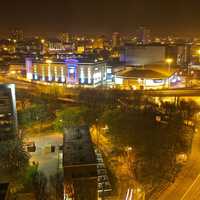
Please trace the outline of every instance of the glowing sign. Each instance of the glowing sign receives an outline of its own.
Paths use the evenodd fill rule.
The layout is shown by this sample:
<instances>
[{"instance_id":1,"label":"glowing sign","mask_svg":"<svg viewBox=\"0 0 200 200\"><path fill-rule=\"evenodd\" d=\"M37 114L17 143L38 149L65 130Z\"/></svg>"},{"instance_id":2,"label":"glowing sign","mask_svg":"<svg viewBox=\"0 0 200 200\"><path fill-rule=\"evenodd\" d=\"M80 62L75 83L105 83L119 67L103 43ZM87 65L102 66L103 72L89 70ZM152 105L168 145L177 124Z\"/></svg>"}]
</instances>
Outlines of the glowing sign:
<instances>
[{"instance_id":1,"label":"glowing sign","mask_svg":"<svg viewBox=\"0 0 200 200\"><path fill-rule=\"evenodd\" d=\"M148 86L161 86L165 84L165 81L163 80L158 80L148 79L146 80L145 81L145 85Z\"/></svg>"},{"instance_id":2,"label":"glowing sign","mask_svg":"<svg viewBox=\"0 0 200 200\"><path fill-rule=\"evenodd\" d=\"M111 68L107 68L107 73L110 74L112 73L112 69Z\"/></svg>"},{"instance_id":3,"label":"glowing sign","mask_svg":"<svg viewBox=\"0 0 200 200\"><path fill-rule=\"evenodd\" d=\"M119 85L123 84L123 79L118 77L115 77L115 83L117 84L121 84Z\"/></svg>"},{"instance_id":4,"label":"glowing sign","mask_svg":"<svg viewBox=\"0 0 200 200\"><path fill-rule=\"evenodd\" d=\"M65 63L72 64L77 64L79 61L76 59L67 59L66 58Z\"/></svg>"},{"instance_id":5,"label":"glowing sign","mask_svg":"<svg viewBox=\"0 0 200 200\"><path fill-rule=\"evenodd\" d=\"M98 73L94 73L93 77L94 81L94 83L97 83L101 81L102 74L100 73L102 72L96 72Z\"/></svg>"}]
</instances>

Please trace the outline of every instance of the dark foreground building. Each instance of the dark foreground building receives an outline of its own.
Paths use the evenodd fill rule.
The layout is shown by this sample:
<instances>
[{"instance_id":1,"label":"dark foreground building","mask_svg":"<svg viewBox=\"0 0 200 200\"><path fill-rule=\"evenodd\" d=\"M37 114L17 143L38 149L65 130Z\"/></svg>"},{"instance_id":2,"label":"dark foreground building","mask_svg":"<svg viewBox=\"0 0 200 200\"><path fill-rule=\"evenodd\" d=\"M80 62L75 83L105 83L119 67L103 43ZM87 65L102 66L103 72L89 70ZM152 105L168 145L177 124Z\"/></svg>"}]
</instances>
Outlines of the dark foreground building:
<instances>
[{"instance_id":1,"label":"dark foreground building","mask_svg":"<svg viewBox=\"0 0 200 200\"><path fill-rule=\"evenodd\" d=\"M64 191L65 199L72 200L97 200L97 165L95 153L93 148L89 131L89 128L85 126L82 127L72 128L65 130L64 139L63 161L64 171Z\"/></svg>"},{"instance_id":2,"label":"dark foreground building","mask_svg":"<svg viewBox=\"0 0 200 200\"><path fill-rule=\"evenodd\" d=\"M15 89L15 85L13 84L0 84L0 141L3 140L12 139L15 134L17 133L17 119L16 104Z\"/></svg>"}]
</instances>

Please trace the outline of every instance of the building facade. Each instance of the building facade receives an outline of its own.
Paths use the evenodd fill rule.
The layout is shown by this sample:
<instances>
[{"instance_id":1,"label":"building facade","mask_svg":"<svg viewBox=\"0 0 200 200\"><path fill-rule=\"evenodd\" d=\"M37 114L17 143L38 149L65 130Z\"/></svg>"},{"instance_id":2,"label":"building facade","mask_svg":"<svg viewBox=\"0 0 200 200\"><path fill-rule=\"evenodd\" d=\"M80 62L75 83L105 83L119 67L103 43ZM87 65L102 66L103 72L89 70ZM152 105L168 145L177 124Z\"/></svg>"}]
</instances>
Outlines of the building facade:
<instances>
[{"instance_id":1,"label":"building facade","mask_svg":"<svg viewBox=\"0 0 200 200\"><path fill-rule=\"evenodd\" d=\"M120 61L128 65L141 66L155 64L161 64L165 63L167 58L169 58L173 59L173 64L176 65L183 66L187 66L190 61L190 56L191 46L186 44L174 44L166 45L158 44L138 45L126 44L122 49L120 55Z\"/></svg>"},{"instance_id":2,"label":"building facade","mask_svg":"<svg viewBox=\"0 0 200 200\"><path fill-rule=\"evenodd\" d=\"M0 141L3 140L12 139L15 134L17 134L17 117L16 104L15 89L15 85L13 84L0 84Z\"/></svg>"},{"instance_id":3,"label":"building facade","mask_svg":"<svg viewBox=\"0 0 200 200\"><path fill-rule=\"evenodd\" d=\"M28 58L27 57L25 67L26 65L26 78L29 80L35 80L47 82L53 82L64 83L74 85L91 85L91 86L104 84L103 83L107 80L107 71L109 72L111 71L107 70L107 66L105 62L94 61L92 62L75 59L66 59L65 61L59 62L54 62L50 60L45 60L47 61L43 63L39 62L33 62L32 59Z\"/></svg>"}]
</instances>

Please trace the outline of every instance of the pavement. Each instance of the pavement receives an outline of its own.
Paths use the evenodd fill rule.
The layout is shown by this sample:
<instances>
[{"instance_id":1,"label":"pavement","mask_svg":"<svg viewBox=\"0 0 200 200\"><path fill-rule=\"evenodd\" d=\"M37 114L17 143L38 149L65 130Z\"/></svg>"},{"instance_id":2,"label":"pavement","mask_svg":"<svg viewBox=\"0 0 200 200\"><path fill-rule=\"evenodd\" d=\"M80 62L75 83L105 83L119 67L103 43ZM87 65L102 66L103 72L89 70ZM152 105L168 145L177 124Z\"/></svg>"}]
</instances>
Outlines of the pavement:
<instances>
[{"instance_id":1,"label":"pavement","mask_svg":"<svg viewBox=\"0 0 200 200\"><path fill-rule=\"evenodd\" d=\"M175 181L171 186L166 189L158 199L159 200L189 200L200 199L200 132L199 132L195 134L193 141L192 151L189 160L183 169L175 180Z\"/></svg>"},{"instance_id":2,"label":"pavement","mask_svg":"<svg viewBox=\"0 0 200 200\"><path fill-rule=\"evenodd\" d=\"M25 136L25 141L28 142L35 142L36 148L36 152L32 152L30 153L31 157L30 159L30 163L34 162L39 163L39 170L45 173L47 176L54 175L57 171L62 165L62 154L59 150L59 145L62 145L63 143L63 135L59 133L50 133L46 135L42 134L37 134L30 136L29 134L26 138ZM56 147L56 151L54 152L50 152L49 147L49 145L52 145Z\"/></svg>"}]
</instances>

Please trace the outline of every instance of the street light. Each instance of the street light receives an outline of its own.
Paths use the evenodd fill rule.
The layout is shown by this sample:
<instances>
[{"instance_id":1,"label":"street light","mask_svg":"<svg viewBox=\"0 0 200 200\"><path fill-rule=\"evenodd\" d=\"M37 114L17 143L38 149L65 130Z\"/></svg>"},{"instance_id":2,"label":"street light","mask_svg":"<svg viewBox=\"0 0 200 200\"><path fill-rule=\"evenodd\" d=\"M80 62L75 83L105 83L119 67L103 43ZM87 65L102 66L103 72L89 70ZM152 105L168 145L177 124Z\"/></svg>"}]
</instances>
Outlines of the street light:
<instances>
[{"instance_id":1,"label":"street light","mask_svg":"<svg viewBox=\"0 0 200 200\"><path fill-rule=\"evenodd\" d=\"M45 40L43 39L41 39L41 43L44 44L45 42Z\"/></svg>"},{"instance_id":2,"label":"street light","mask_svg":"<svg viewBox=\"0 0 200 200\"><path fill-rule=\"evenodd\" d=\"M168 70L170 73L171 69L171 65L173 61L173 59L172 58L168 58L167 57L166 62L168 65Z\"/></svg>"},{"instance_id":3,"label":"street light","mask_svg":"<svg viewBox=\"0 0 200 200\"><path fill-rule=\"evenodd\" d=\"M46 62L47 64L51 64L52 62L52 60L47 59Z\"/></svg>"}]
</instances>

